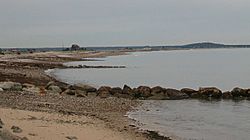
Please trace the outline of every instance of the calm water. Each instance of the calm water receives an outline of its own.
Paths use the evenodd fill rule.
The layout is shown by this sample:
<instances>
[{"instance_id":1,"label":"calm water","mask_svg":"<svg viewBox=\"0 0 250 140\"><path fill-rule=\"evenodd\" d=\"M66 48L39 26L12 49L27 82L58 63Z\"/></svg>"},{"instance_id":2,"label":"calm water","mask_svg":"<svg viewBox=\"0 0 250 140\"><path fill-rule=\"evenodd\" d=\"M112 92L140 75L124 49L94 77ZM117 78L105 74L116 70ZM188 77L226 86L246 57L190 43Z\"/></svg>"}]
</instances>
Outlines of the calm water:
<instances>
[{"instance_id":1,"label":"calm water","mask_svg":"<svg viewBox=\"0 0 250 140\"><path fill-rule=\"evenodd\" d=\"M76 65L80 64L91 65L124 65L128 67L125 69L74 69L58 70L53 73L61 79L70 83L76 83L81 82L91 84L97 86L103 85L118 86L122 87L125 84L135 87L141 85L155 86L158 85L165 87L179 88L186 87L197 88L203 86L215 86L220 88L223 90L230 90L234 87L238 86L243 87L250 87L250 49L210 49L205 50L182 50L172 51L150 52L141 52L133 53L129 55L108 57L101 60L105 60L106 61L88 62L74 62L66 64L68 65Z\"/></svg>"},{"instance_id":2,"label":"calm water","mask_svg":"<svg viewBox=\"0 0 250 140\"><path fill-rule=\"evenodd\" d=\"M207 140L250 140L250 101L242 101L238 102L228 101L210 101L188 100L180 100L178 101L145 101L142 107L137 108L141 110L129 113L130 117L140 121L143 125L139 126L143 129L147 129L157 131L162 135L171 136L174 138L183 139L190 140L188 139Z\"/></svg>"},{"instance_id":3,"label":"calm water","mask_svg":"<svg viewBox=\"0 0 250 140\"><path fill-rule=\"evenodd\" d=\"M230 90L234 87L238 86L247 88L250 87L250 49L209 49L207 50L194 50L151 52L143 52L133 53L129 55L109 57L102 59L106 61L88 62L75 62L67 63L67 65L76 65L80 64L89 65L126 65L127 69L74 69L58 70L54 71L54 75L67 82L72 83L77 83L81 82L91 84L97 86L103 85L116 86L122 86L125 84L135 87L141 85L153 86L158 85L165 87L179 88L186 87L197 88L201 86L215 86L225 90ZM176 137L182 139L226 140L249 140L250 136L250 101L232 102L234 101L217 101L182 100L180 101L145 101L142 107L139 108L140 111L130 112L129 116L139 121L143 124L141 129L149 129L157 131L164 135ZM148 109L150 111L146 111L140 108Z\"/></svg>"}]
</instances>

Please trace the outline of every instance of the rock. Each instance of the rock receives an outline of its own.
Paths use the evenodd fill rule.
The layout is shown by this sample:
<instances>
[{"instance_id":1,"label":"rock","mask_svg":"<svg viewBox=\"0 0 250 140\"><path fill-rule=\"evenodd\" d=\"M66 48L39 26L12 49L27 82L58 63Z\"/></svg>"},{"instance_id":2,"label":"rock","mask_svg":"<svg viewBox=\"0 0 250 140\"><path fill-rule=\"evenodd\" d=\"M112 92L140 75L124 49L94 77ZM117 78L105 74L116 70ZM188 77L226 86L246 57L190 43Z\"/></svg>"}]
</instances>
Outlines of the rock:
<instances>
[{"instance_id":1,"label":"rock","mask_svg":"<svg viewBox=\"0 0 250 140\"><path fill-rule=\"evenodd\" d=\"M137 88L137 92L139 93L141 97L145 97L146 98L152 96L151 92L151 88L146 86L141 86Z\"/></svg>"},{"instance_id":2,"label":"rock","mask_svg":"<svg viewBox=\"0 0 250 140\"><path fill-rule=\"evenodd\" d=\"M122 94L123 92L123 90L119 87L115 87L111 89L111 94L113 95L118 94Z\"/></svg>"},{"instance_id":3,"label":"rock","mask_svg":"<svg viewBox=\"0 0 250 140\"><path fill-rule=\"evenodd\" d=\"M49 85L48 90L52 92L53 93L57 93L55 94L59 93L58 94L62 92L61 88L57 86L52 86L54 85L50 86Z\"/></svg>"},{"instance_id":4,"label":"rock","mask_svg":"<svg viewBox=\"0 0 250 140\"><path fill-rule=\"evenodd\" d=\"M16 90L21 91L22 89L22 85L20 83L14 82L0 82L0 88L2 88L4 90Z\"/></svg>"},{"instance_id":5,"label":"rock","mask_svg":"<svg viewBox=\"0 0 250 140\"><path fill-rule=\"evenodd\" d=\"M45 89L47 89L51 86L56 86L56 83L53 81L51 81L48 83L47 84L45 87Z\"/></svg>"},{"instance_id":6,"label":"rock","mask_svg":"<svg viewBox=\"0 0 250 140\"><path fill-rule=\"evenodd\" d=\"M0 129L3 128L4 123L2 121L0 117Z\"/></svg>"},{"instance_id":7,"label":"rock","mask_svg":"<svg viewBox=\"0 0 250 140\"><path fill-rule=\"evenodd\" d=\"M4 91L1 87L0 90L0 92L3 92Z\"/></svg>"},{"instance_id":8,"label":"rock","mask_svg":"<svg viewBox=\"0 0 250 140\"><path fill-rule=\"evenodd\" d=\"M151 94L153 95L164 94L165 93L165 89L159 86L155 86L157 87L153 87L151 90Z\"/></svg>"},{"instance_id":9,"label":"rock","mask_svg":"<svg viewBox=\"0 0 250 140\"><path fill-rule=\"evenodd\" d=\"M222 91L215 87L208 87L204 88L199 88L199 91L198 91L201 96L206 98L210 97L215 98L221 98L222 96Z\"/></svg>"},{"instance_id":10,"label":"rock","mask_svg":"<svg viewBox=\"0 0 250 140\"><path fill-rule=\"evenodd\" d=\"M111 96L111 87L105 86L100 87L97 91L97 96L101 97L102 98L106 98Z\"/></svg>"},{"instance_id":11,"label":"rock","mask_svg":"<svg viewBox=\"0 0 250 140\"><path fill-rule=\"evenodd\" d=\"M60 94L62 95L75 95L76 93L76 91L75 90L67 89Z\"/></svg>"},{"instance_id":12,"label":"rock","mask_svg":"<svg viewBox=\"0 0 250 140\"><path fill-rule=\"evenodd\" d=\"M67 136L66 138L70 140L77 140L77 137L73 136Z\"/></svg>"},{"instance_id":13,"label":"rock","mask_svg":"<svg viewBox=\"0 0 250 140\"><path fill-rule=\"evenodd\" d=\"M21 86L23 86L23 88L34 88L35 86L35 85L27 83L25 83Z\"/></svg>"},{"instance_id":14,"label":"rock","mask_svg":"<svg viewBox=\"0 0 250 140\"><path fill-rule=\"evenodd\" d=\"M40 93L40 88L38 87L33 86L35 87L25 87L21 90L25 91L36 94Z\"/></svg>"},{"instance_id":15,"label":"rock","mask_svg":"<svg viewBox=\"0 0 250 140\"><path fill-rule=\"evenodd\" d=\"M242 97L246 94L246 90L245 90L241 88L238 87L234 88L231 92L232 96L235 97Z\"/></svg>"},{"instance_id":16,"label":"rock","mask_svg":"<svg viewBox=\"0 0 250 140\"><path fill-rule=\"evenodd\" d=\"M17 126L12 126L11 128L14 134L15 133L22 133L22 129Z\"/></svg>"},{"instance_id":17,"label":"rock","mask_svg":"<svg viewBox=\"0 0 250 140\"><path fill-rule=\"evenodd\" d=\"M250 97L250 89L246 89L245 93L245 97Z\"/></svg>"},{"instance_id":18,"label":"rock","mask_svg":"<svg viewBox=\"0 0 250 140\"><path fill-rule=\"evenodd\" d=\"M166 89L165 94L170 98L168 99L173 100L186 99L190 97L187 95L187 94L175 89Z\"/></svg>"},{"instance_id":19,"label":"rock","mask_svg":"<svg viewBox=\"0 0 250 140\"><path fill-rule=\"evenodd\" d=\"M82 90L88 92L96 92L97 90L97 89L91 86L84 84L79 83L74 85L73 84L73 88L77 90Z\"/></svg>"},{"instance_id":20,"label":"rock","mask_svg":"<svg viewBox=\"0 0 250 140\"><path fill-rule=\"evenodd\" d=\"M232 97L232 95L230 91L227 91L222 93L222 98L225 99L231 99Z\"/></svg>"},{"instance_id":21,"label":"rock","mask_svg":"<svg viewBox=\"0 0 250 140\"><path fill-rule=\"evenodd\" d=\"M136 96L135 95L135 91L134 93L133 89L126 85L124 85L123 89L122 93L123 91L123 94L126 94L132 97Z\"/></svg>"},{"instance_id":22,"label":"rock","mask_svg":"<svg viewBox=\"0 0 250 140\"><path fill-rule=\"evenodd\" d=\"M191 98L192 94L199 92L195 90L190 88L184 88L180 90L181 92L185 93L189 96L190 96Z\"/></svg>"},{"instance_id":23,"label":"rock","mask_svg":"<svg viewBox=\"0 0 250 140\"><path fill-rule=\"evenodd\" d=\"M75 96L80 97L86 97L87 96L87 92L85 91L79 90L75 90Z\"/></svg>"}]
</instances>

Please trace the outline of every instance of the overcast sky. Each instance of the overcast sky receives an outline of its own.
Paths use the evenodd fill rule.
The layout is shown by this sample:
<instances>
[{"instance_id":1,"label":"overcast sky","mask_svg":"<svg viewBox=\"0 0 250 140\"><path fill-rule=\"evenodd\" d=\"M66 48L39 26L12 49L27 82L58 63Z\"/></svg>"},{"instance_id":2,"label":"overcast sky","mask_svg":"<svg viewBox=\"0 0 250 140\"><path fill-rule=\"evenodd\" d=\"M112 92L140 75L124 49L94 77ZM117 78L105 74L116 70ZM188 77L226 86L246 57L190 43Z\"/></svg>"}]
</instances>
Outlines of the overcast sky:
<instances>
[{"instance_id":1,"label":"overcast sky","mask_svg":"<svg viewBox=\"0 0 250 140\"><path fill-rule=\"evenodd\" d=\"M182 44L207 41L230 44L250 44L250 0L0 0L0 47L39 47L54 46L69 45L76 42L82 46L99 46L122 45L167 45Z\"/></svg>"}]
</instances>

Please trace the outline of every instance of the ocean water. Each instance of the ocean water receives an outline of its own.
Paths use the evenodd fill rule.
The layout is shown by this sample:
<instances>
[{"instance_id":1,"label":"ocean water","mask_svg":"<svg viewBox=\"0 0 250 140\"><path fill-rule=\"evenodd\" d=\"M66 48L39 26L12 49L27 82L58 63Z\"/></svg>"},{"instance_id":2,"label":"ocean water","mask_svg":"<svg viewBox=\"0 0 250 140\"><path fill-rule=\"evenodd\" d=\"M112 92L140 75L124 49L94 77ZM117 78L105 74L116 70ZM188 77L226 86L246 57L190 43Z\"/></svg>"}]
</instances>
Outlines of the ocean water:
<instances>
[{"instance_id":1,"label":"ocean water","mask_svg":"<svg viewBox=\"0 0 250 140\"><path fill-rule=\"evenodd\" d=\"M72 69L56 70L53 74L62 80L72 84L73 83L85 83L93 85L97 87L102 85L117 86L121 87L126 84L132 87L136 87L141 85L154 86L159 86L175 88L184 88L182 87L198 88L204 86L215 86L223 90L230 90L235 87L238 86L245 88L250 87L250 49L243 48L245 49L220 49L186 50L167 51L149 52L136 52L129 55L106 57L108 58L101 58L102 61L92 61L70 62L65 65L77 65L81 64L86 65L123 65L128 68L122 69Z\"/></svg>"},{"instance_id":2,"label":"ocean water","mask_svg":"<svg viewBox=\"0 0 250 140\"><path fill-rule=\"evenodd\" d=\"M250 49L203 49L201 50L184 50L170 51L148 52L140 52L132 53L128 55L107 57L99 59L105 61L87 61L66 63L66 65L124 65L128 68L122 69L72 69L56 70L52 73L60 79L71 84L76 83L85 83L93 85L97 87L103 85L122 87L125 83L133 87L141 85L154 86L159 85L165 87L177 88L179 89L185 87L197 88L203 86L215 86L223 90L230 90L237 86L245 88L250 88ZM157 131L163 135L170 136L177 139L190 140L250 140L250 100L238 101L227 100L217 101L193 100L175 100L173 101L144 101L143 105L134 111L129 113L129 117L139 121L139 125L141 129L147 129Z\"/></svg>"},{"instance_id":3,"label":"ocean water","mask_svg":"<svg viewBox=\"0 0 250 140\"><path fill-rule=\"evenodd\" d=\"M159 132L161 135L170 136L173 138L183 140L250 140L250 101L246 100L242 101L237 101L228 100L216 101L194 100L182 100L172 101L144 101L144 104L140 107L136 111L128 113L129 117L135 119L141 123L140 128L146 130L151 130Z\"/></svg>"}]
</instances>

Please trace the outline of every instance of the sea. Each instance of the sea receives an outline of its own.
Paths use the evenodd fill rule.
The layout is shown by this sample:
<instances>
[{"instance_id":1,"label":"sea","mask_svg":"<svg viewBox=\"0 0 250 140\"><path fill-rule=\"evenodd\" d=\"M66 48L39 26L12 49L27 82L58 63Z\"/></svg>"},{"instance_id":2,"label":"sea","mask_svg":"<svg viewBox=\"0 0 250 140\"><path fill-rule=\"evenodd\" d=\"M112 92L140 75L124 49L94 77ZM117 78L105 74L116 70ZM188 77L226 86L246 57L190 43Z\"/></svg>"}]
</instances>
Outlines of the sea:
<instances>
[{"instance_id":1,"label":"sea","mask_svg":"<svg viewBox=\"0 0 250 140\"><path fill-rule=\"evenodd\" d=\"M82 61L65 63L65 65L80 65L101 66L105 65L114 66L126 66L126 68L102 69L57 69L53 71L53 75L59 79L70 84L79 83L85 83L97 87L104 86L121 87L125 84L133 87L137 87L143 85L152 87L157 86L180 89L186 87L197 89L200 87L209 87L214 86L219 88L223 91L231 90L235 87L250 88L250 48L221 48L219 49L200 49L178 50L164 51L142 52L135 52L124 55L116 56L112 56L104 58L95 58L99 61ZM151 130L159 132L161 135L170 136L176 139L191 140L250 140L250 100L239 101L229 100L214 100L210 101L202 100L175 100L173 101L143 101L143 105L128 113L129 117L139 122L138 127L145 130Z\"/></svg>"}]
</instances>

